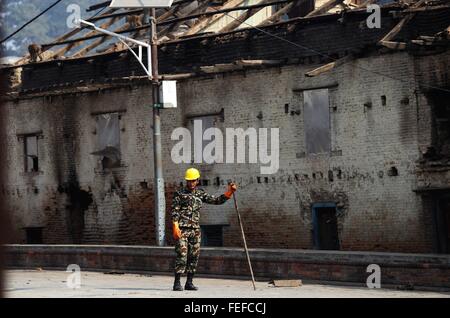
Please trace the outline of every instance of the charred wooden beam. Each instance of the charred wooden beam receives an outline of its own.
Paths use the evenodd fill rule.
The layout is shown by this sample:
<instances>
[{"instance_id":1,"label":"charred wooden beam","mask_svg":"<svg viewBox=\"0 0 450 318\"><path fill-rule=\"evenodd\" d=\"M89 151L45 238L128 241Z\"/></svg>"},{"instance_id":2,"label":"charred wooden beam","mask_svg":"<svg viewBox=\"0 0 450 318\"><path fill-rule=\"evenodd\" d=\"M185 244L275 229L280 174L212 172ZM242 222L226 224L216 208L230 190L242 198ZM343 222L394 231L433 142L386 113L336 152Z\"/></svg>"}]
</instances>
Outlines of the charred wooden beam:
<instances>
[{"instance_id":1,"label":"charred wooden beam","mask_svg":"<svg viewBox=\"0 0 450 318\"><path fill-rule=\"evenodd\" d=\"M165 25L173 23L202 17L225 13L237 11L253 9L261 9L265 7L275 5L287 3L292 2L298 0L282 0L270 2L266 2L266 0L259 4L244 6L238 6L230 8L223 9L211 11L189 15L183 17L171 19L158 24L159 25Z\"/></svg>"},{"instance_id":2,"label":"charred wooden beam","mask_svg":"<svg viewBox=\"0 0 450 318\"><path fill-rule=\"evenodd\" d=\"M67 40L67 41L58 42L58 43L54 43L53 45L60 45L59 43L60 43L68 42L66 47L63 48L57 51L53 56L53 58L56 58L63 55L75 47L76 47L83 44L84 40L78 41L71 40ZM113 24L115 23L117 18L113 18L111 19L100 26L102 28L107 28ZM97 31L94 30L89 32L83 37L84 39L88 38L92 35L96 35Z\"/></svg>"},{"instance_id":3,"label":"charred wooden beam","mask_svg":"<svg viewBox=\"0 0 450 318\"><path fill-rule=\"evenodd\" d=\"M260 6L262 7L247 8L245 12L242 13L236 18L224 27L217 32L219 33L232 31L238 27L248 19L262 10L265 6ZM266 4L268 0L263 0L258 4L261 5Z\"/></svg>"},{"instance_id":4,"label":"charred wooden beam","mask_svg":"<svg viewBox=\"0 0 450 318\"><path fill-rule=\"evenodd\" d=\"M401 21L392 29L378 42L378 45L384 46L388 48L399 49L404 49L406 46L406 44L402 42L395 42L391 41L402 29L415 15L415 13L411 13L401 19ZM415 9L419 8L429 0L419 0L418 2L414 3L411 7L411 9Z\"/></svg>"},{"instance_id":5,"label":"charred wooden beam","mask_svg":"<svg viewBox=\"0 0 450 318\"><path fill-rule=\"evenodd\" d=\"M278 21L279 18L290 10L291 10L295 3L296 2L293 2L289 3L280 9L269 17L264 20L257 25L258 27L273 23Z\"/></svg>"},{"instance_id":6,"label":"charred wooden beam","mask_svg":"<svg viewBox=\"0 0 450 318\"><path fill-rule=\"evenodd\" d=\"M305 16L306 17L311 17L324 14L337 5L341 4L344 0L330 0L328 1L318 8L314 10Z\"/></svg>"},{"instance_id":7,"label":"charred wooden beam","mask_svg":"<svg viewBox=\"0 0 450 318\"><path fill-rule=\"evenodd\" d=\"M388 41L380 41L379 44L387 48L395 50L405 50L406 48L406 43L402 42Z\"/></svg>"},{"instance_id":8,"label":"charred wooden beam","mask_svg":"<svg viewBox=\"0 0 450 318\"><path fill-rule=\"evenodd\" d=\"M55 45L59 45L72 44L77 42L81 42L97 38L107 36L104 34L100 34L99 35L97 31L93 31L91 32L96 32L97 34L86 36L68 40L55 43L52 44ZM136 32L144 29L148 29L150 26L150 24L147 24L140 27L134 28L132 28L125 30L117 32L116 33L120 34Z\"/></svg>"},{"instance_id":9,"label":"charred wooden beam","mask_svg":"<svg viewBox=\"0 0 450 318\"><path fill-rule=\"evenodd\" d=\"M180 22L176 22L164 28L158 32L158 38L160 39L167 34L172 31L179 27L181 24L181 20ZM208 1L203 1L198 7L194 8L188 12L187 11L186 15L195 14L201 12L209 6L209 5Z\"/></svg>"},{"instance_id":10,"label":"charred wooden beam","mask_svg":"<svg viewBox=\"0 0 450 318\"><path fill-rule=\"evenodd\" d=\"M209 17L203 18L198 21L192 26L191 26L189 30L182 35L184 36L188 36L196 33L206 28L217 21L224 16L224 13L216 13L216 14ZM234 7L239 6L242 2L243 4L244 0L228 0L222 7L222 9L225 9Z\"/></svg>"},{"instance_id":11,"label":"charred wooden beam","mask_svg":"<svg viewBox=\"0 0 450 318\"><path fill-rule=\"evenodd\" d=\"M380 45L383 45L384 42L390 42L402 29L414 16L415 15L411 14L402 19L399 23L384 36L379 42Z\"/></svg>"},{"instance_id":12,"label":"charred wooden beam","mask_svg":"<svg viewBox=\"0 0 450 318\"><path fill-rule=\"evenodd\" d=\"M53 44L58 42L63 41L73 36L81 31L87 27L81 27L73 30L65 34L57 39L53 42L48 44L43 44L42 47L42 52L44 52L57 45L58 44ZM29 59L29 54L28 54L23 57L14 63L16 65L22 64L22 63L28 59ZM117 11L117 9L111 9L104 13L104 15L106 15L115 11Z\"/></svg>"},{"instance_id":13,"label":"charred wooden beam","mask_svg":"<svg viewBox=\"0 0 450 318\"><path fill-rule=\"evenodd\" d=\"M354 54L350 54L345 56L334 61L324 65L305 73L306 78L307 77L313 77L318 76L342 65L356 58Z\"/></svg>"},{"instance_id":14,"label":"charred wooden beam","mask_svg":"<svg viewBox=\"0 0 450 318\"><path fill-rule=\"evenodd\" d=\"M97 47L103 43L111 37L109 36L105 36L83 48L70 56L73 58L74 57L80 57ZM117 32L116 33L128 28L130 24L126 23L125 25L113 31L113 32ZM115 21L119 18L113 18L111 22L110 21L111 25L115 23Z\"/></svg>"}]
</instances>

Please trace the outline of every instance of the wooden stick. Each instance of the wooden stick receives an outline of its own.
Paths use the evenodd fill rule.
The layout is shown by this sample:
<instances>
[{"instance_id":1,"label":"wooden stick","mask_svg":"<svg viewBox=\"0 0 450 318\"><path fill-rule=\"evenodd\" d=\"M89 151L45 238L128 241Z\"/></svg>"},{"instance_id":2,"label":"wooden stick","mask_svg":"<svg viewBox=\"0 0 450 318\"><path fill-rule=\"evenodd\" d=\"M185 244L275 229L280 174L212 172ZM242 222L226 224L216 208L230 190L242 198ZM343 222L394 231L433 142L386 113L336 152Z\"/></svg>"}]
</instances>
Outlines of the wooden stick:
<instances>
[{"instance_id":1,"label":"wooden stick","mask_svg":"<svg viewBox=\"0 0 450 318\"><path fill-rule=\"evenodd\" d=\"M253 284L254 290L256 290L255 281L252 267L248 250L244 232L243 226L238 208L236 198L234 192L233 194L234 206L237 213L238 220L239 222L245 250L247 259L248 262Z\"/></svg>"}]
</instances>

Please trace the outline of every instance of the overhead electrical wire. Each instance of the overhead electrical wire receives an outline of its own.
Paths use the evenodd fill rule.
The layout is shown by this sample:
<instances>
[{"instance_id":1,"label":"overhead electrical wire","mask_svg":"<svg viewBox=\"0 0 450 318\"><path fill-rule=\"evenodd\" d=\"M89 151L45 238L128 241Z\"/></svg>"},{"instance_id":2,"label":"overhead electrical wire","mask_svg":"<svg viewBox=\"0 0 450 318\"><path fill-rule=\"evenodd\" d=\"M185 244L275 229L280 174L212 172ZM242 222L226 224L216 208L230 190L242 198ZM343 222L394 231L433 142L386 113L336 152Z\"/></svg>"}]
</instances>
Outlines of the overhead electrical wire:
<instances>
[{"instance_id":1,"label":"overhead electrical wire","mask_svg":"<svg viewBox=\"0 0 450 318\"><path fill-rule=\"evenodd\" d=\"M64 0L57 0L51 5L43 11L31 19L23 25L18 29L11 34L7 36L3 39L0 42L0 44L2 44L17 34L30 24L32 23L51 9L62 1Z\"/></svg>"}]
</instances>

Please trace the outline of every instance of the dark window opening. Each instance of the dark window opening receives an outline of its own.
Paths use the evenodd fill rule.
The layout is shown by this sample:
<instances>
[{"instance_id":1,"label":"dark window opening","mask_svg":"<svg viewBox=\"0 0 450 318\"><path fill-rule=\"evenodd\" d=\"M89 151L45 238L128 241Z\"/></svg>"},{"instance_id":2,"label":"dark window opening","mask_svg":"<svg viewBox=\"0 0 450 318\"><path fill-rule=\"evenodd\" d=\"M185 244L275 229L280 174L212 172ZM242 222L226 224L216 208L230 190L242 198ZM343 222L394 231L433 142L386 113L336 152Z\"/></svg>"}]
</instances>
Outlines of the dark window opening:
<instances>
[{"instance_id":1,"label":"dark window opening","mask_svg":"<svg viewBox=\"0 0 450 318\"><path fill-rule=\"evenodd\" d=\"M201 241L201 246L222 247L223 245L223 225L202 225L201 228L202 236Z\"/></svg>"},{"instance_id":2,"label":"dark window opening","mask_svg":"<svg viewBox=\"0 0 450 318\"><path fill-rule=\"evenodd\" d=\"M427 95L431 104L433 116L433 122L432 133L433 139L432 146L425 155L425 159L438 160L450 157L450 93L442 91L435 91Z\"/></svg>"},{"instance_id":3,"label":"dark window opening","mask_svg":"<svg viewBox=\"0 0 450 318\"><path fill-rule=\"evenodd\" d=\"M388 176L397 176L399 175L398 170L396 167L391 167L388 171Z\"/></svg>"},{"instance_id":4,"label":"dark window opening","mask_svg":"<svg viewBox=\"0 0 450 318\"><path fill-rule=\"evenodd\" d=\"M314 90L310 90L304 91L304 126L306 147L306 151L308 154L329 153L331 148L330 118L329 103L329 94L328 89L316 89Z\"/></svg>"},{"instance_id":5,"label":"dark window opening","mask_svg":"<svg viewBox=\"0 0 450 318\"><path fill-rule=\"evenodd\" d=\"M436 198L434 215L435 221L434 220L436 231L436 245L437 253L441 253L450 254L450 196L440 196Z\"/></svg>"},{"instance_id":6,"label":"dark window opening","mask_svg":"<svg viewBox=\"0 0 450 318\"><path fill-rule=\"evenodd\" d=\"M25 228L26 234L26 240L27 244L43 244L43 234L42 236L43 228L41 227L28 227L30 228Z\"/></svg>"},{"instance_id":7,"label":"dark window opening","mask_svg":"<svg viewBox=\"0 0 450 318\"><path fill-rule=\"evenodd\" d=\"M121 155L120 150L120 117L119 113L110 113L106 114L96 115L97 148L97 150L91 154L101 157L102 168L104 169L118 167L120 166Z\"/></svg>"},{"instance_id":8,"label":"dark window opening","mask_svg":"<svg viewBox=\"0 0 450 318\"><path fill-rule=\"evenodd\" d=\"M191 146L194 151L194 156L190 159L194 161L200 158L204 158L203 153L204 150L207 145L215 149L215 137L211 137L211 139L204 138L205 136L205 131L211 128L216 128L219 122L221 122L221 117L219 113L214 115L194 116L190 116L190 128L192 139ZM195 145L198 140L201 140L201 148L196 146ZM217 154L213 151L213 157ZM199 128L201 125L201 131Z\"/></svg>"},{"instance_id":9,"label":"dark window opening","mask_svg":"<svg viewBox=\"0 0 450 318\"><path fill-rule=\"evenodd\" d=\"M318 203L313 205L313 228L314 244L314 248L322 250L339 250L340 246L338 234L337 213L336 205L333 203Z\"/></svg>"},{"instance_id":10,"label":"dark window opening","mask_svg":"<svg viewBox=\"0 0 450 318\"><path fill-rule=\"evenodd\" d=\"M25 161L24 159L25 165L25 172L38 172L39 170L38 144L38 136L36 135L30 135L28 136L24 136L24 149Z\"/></svg>"}]
</instances>

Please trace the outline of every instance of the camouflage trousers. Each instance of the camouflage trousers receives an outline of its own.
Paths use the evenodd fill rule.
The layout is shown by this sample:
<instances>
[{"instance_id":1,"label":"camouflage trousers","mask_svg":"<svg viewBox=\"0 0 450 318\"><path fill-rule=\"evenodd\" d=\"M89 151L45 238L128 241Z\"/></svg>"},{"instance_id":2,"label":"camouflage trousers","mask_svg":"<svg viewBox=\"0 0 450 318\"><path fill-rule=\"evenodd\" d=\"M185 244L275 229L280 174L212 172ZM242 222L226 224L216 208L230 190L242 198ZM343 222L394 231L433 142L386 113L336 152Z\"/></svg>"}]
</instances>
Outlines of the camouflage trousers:
<instances>
[{"instance_id":1,"label":"camouflage trousers","mask_svg":"<svg viewBox=\"0 0 450 318\"><path fill-rule=\"evenodd\" d=\"M175 249L176 254L175 269L175 273L195 273L199 257L200 252L201 234L201 229L181 228L181 238L176 242Z\"/></svg>"}]
</instances>

